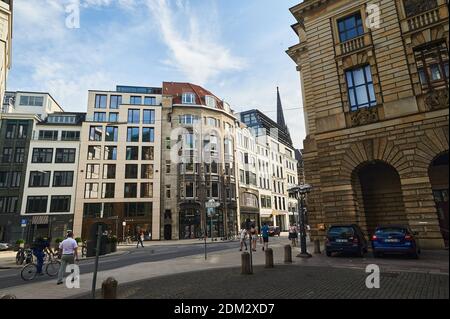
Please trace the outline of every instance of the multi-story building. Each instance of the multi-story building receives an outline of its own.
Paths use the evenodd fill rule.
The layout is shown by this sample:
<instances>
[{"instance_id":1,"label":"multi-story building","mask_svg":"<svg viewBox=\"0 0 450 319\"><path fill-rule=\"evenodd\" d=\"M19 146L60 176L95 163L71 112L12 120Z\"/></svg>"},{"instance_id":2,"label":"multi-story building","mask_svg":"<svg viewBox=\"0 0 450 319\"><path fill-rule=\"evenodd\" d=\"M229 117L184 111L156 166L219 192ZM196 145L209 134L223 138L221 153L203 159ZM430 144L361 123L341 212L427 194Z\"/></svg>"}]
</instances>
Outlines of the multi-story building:
<instances>
[{"instance_id":1,"label":"multi-story building","mask_svg":"<svg viewBox=\"0 0 450 319\"><path fill-rule=\"evenodd\" d=\"M248 219L256 223L256 225L260 225L260 217L261 211L259 189L261 189L261 185L258 181L259 172L263 175L262 169L257 166L258 165L256 139L244 123L238 123L236 130L236 148L237 164L239 180L239 224L240 226Z\"/></svg>"},{"instance_id":2,"label":"multi-story building","mask_svg":"<svg viewBox=\"0 0 450 319\"><path fill-rule=\"evenodd\" d=\"M423 247L442 247L448 244L448 122L449 118L448 99L448 53L449 37L447 0L383 0L374 2L365 0L306 0L290 9L297 21L293 28L299 36L299 43L288 49L288 54L296 63L301 76L307 133L303 154L307 182L314 186L308 202L313 238L323 238L325 227L338 222L358 223L370 235L379 224L407 224L418 233Z\"/></svg>"},{"instance_id":3,"label":"multi-story building","mask_svg":"<svg viewBox=\"0 0 450 319\"><path fill-rule=\"evenodd\" d=\"M21 227L21 215L27 165L31 139L37 123L38 123L49 114L55 112L62 112L62 109L48 93L22 92L6 92L4 102L8 107L4 109L8 112L0 112L0 240L12 242L24 236L25 227Z\"/></svg>"},{"instance_id":4,"label":"multi-story building","mask_svg":"<svg viewBox=\"0 0 450 319\"><path fill-rule=\"evenodd\" d=\"M237 189L235 147L234 132L236 119L229 105L218 98L212 93L202 87L188 83L163 82L162 124L163 136L162 164L164 168L161 185L164 190L161 194L161 229L164 234L163 239L176 239L201 238L205 229L210 237L221 237L237 231ZM207 213L206 202L213 200L219 205L210 217Z\"/></svg>"},{"instance_id":5,"label":"multi-story building","mask_svg":"<svg viewBox=\"0 0 450 319\"><path fill-rule=\"evenodd\" d=\"M68 229L72 229L75 207L78 167L80 152L80 135L82 123L85 119L85 113L67 113L50 113L45 120L37 122L34 128L27 157L26 173L23 177L24 183L22 202L20 212L27 225L25 239L30 240L38 236L63 237Z\"/></svg>"},{"instance_id":6,"label":"multi-story building","mask_svg":"<svg viewBox=\"0 0 450 319\"><path fill-rule=\"evenodd\" d=\"M9 71L11 67L12 53L12 43L13 11L13 0L1 0L0 3L0 101L3 101L4 95L6 88L6 84Z\"/></svg>"},{"instance_id":7,"label":"multi-story building","mask_svg":"<svg viewBox=\"0 0 450 319\"><path fill-rule=\"evenodd\" d=\"M260 191L260 223L266 222L271 225L280 227L283 232L288 229L289 223L293 223L293 218L288 216L295 216L295 211L296 200L289 197L288 189L298 183L297 166L295 158L295 150L292 144L292 140L284 118L283 108L281 102L280 94L277 87L277 123L259 110L250 110L239 113L242 122L246 124L254 137L257 145L256 151L258 163L258 171L257 179Z\"/></svg>"},{"instance_id":8,"label":"multi-story building","mask_svg":"<svg viewBox=\"0 0 450 319\"><path fill-rule=\"evenodd\" d=\"M160 195L161 173L161 116L162 88L117 86L116 91L89 91L87 115L81 130L81 142L75 214L73 227L76 234L81 234L83 238L90 238L98 223L105 224L107 229L121 238L126 235L134 237L137 232L144 232L146 238L160 240Z\"/></svg>"}]
</instances>

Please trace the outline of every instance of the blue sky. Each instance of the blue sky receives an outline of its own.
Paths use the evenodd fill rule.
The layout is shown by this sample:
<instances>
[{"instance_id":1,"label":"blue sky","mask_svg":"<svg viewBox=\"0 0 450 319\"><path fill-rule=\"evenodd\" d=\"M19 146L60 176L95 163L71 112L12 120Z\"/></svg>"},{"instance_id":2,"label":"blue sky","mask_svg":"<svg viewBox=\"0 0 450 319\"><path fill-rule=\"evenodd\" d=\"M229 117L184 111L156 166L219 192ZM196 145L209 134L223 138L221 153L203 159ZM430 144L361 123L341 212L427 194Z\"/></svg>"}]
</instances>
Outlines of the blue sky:
<instances>
[{"instance_id":1,"label":"blue sky","mask_svg":"<svg viewBox=\"0 0 450 319\"><path fill-rule=\"evenodd\" d=\"M52 94L67 111L86 111L88 89L113 90L117 84L127 85L160 86L162 81L174 81L191 82L203 86L231 104L234 110L239 111L252 108L259 108L272 118L276 119L276 87L280 86L287 122L296 147L301 147L305 134L299 79L294 63L284 51L297 42L296 35L289 26L295 22L288 9L300 0L15 0L15 8L13 42L13 65L8 82L8 90L46 91ZM67 5L75 1L80 3L80 29L66 28Z\"/></svg>"}]
</instances>

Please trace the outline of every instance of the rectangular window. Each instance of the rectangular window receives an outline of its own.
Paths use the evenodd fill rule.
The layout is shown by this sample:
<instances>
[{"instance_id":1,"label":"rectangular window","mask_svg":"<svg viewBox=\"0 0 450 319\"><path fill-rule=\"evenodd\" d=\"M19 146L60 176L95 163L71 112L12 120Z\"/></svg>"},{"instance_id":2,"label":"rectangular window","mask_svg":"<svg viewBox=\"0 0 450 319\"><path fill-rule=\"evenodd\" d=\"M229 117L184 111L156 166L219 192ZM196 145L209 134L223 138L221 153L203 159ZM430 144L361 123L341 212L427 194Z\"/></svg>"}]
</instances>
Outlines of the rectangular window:
<instances>
[{"instance_id":1,"label":"rectangular window","mask_svg":"<svg viewBox=\"0 0 450 319\"><path fill-rule=\"evenodd\" d=\"M156 97L144 97L144 105L156 105Z\"/></svg>"},{"instance_id":2,"label":"rectangular window","mask_svg":"<svg viewBox=\"0 0 450 319\"><path fill-rule=\"evenodd\" d=\"M110 101L110 108L113 109L119 109L119 107L122 103L122 96L112 95L111 94Z\"/></svg>"},{"instance_id":3,"label":"rectangular window","mask_svg":"<svg viewBox=\"0 0 450 319\"><path fill-rule=\"evenodd\" d=\"M104 159L107 160L117 160L117 147L115 146L105 146L104 153Z\"/></svg>"},{"instance_id":4,"label":"rectangular window","mask_svg":"<svg viewBox=\"0 0 450 319\"><path fill-rule=\"evenodd\" d=\"M152 198L153 196L153 183L141 183L141 190L140 197L143 198Z\"/></svg>"},{"instance_id":5,"label":"rectangular window","mask_svg":"<svg viewBox=\"0 0 450 319\"><path fill-rule=\"evenodd\" d=\"M142 103L142 97L140 96L131 96L130 99L130 104L133 105L141 105Z\"/></svg>"},{"instance_id":6,"label":"rectangular window","mask_svg":"<svg viewBox=\"0 0 450 319\"><path fill-rule=\"evenodd\" d=\"M128 112L128 123L133 124L139 124L140 122L140 110L136 109L129 109Z\"/></svg>"},{"instance_id":7,"label":"rectangular window","mask_svg":"<svg viewBox=\"0 0 450 319\"><path fill-rule=\"evenodd\" d=\"M98 179L100 176L100 164L87 164L86 167L86 179Z\"/></svg>"},{"instance_id":8,"label":"rectangular window","mask_svg":"<svg viewBox=\"0 0 450 319\"><path fill-rule=\"evenodd\" d=\"M75 163L76 149L69 149L63 148L65 149L59 148L56 149L55 163Z\"/></svg>"},{"instance_id":9,"label":"rectangular window","mask_svg":"<svg viewBox=\"0 0 450 319\"><path fill-rule=\"evenodd\" d=\"M66 195L68 196L51 196L51 200L50 211L52 213L57 213L70 212L71 200L71 196Z\"/></svg>"},{"instance_id":10,"label":"rectangular window","mask_svg":"<svg viewBox=\"0 0 450 319\"><path fill-rule=\"evenodd\" d=\"M195 94L191 93L183 93L182 98L182 104L195 104Z\"/></svg>"},{"instance_id":11,"label":"rectangular window","mask_svg":"<svg viewBox=\"0 0 450 319\"><path fill-rule=\"evenodd\" d=\"M94 112L94 122L106 122L106 112Z\"/></svg>"},{"instance_id":12,"label":"rectangular window","mask_svg":"<svg viewBox=\"0 0 450 319\"><path fill-rule=\"evenodd\" d=\"M449 71L448 52L447 46L445 42L420 47L414 51L415 55L417 69L422 87L425 90L443 88L448 88Z\"/></svg>"},{"instance_id":13,"label":"rectangular window","mask_svg":"<svg viewBox=\"0 0 450 319\"><path fill-rule=\"evenodd\" d=\"M437 5L438 5L436 0L405 0L403 1L404 5L405 11L407 18L412 17L433 9L437 7Z\"/></svg>"},{"instance_id":14,"label":"rectangular window","mask_svg":"<svg viewBox=\"0 0 450 319\"><path fill-rule=\"evenodd\" d=\"M143 124L155 124L155 110L144 110L143 113Z\"/></svg>"},{"instance_id":15,"label":"rectangular window","mask_svg":"<svg viewBox=\"0 0 450 319\"><path fill-rule=\"evenodd\" d=\"M137 179L138 177L138 165L136 164L126 164L125 167L125 178L128 179Z\"/></svg>"},{"instance_id":16,"label":"rectangular window","mask_svg":"<svg viewBox=\"0 0 450 319\"><path fill-rule=\"evenodd\" d=\"M26 139L28 136L28 124L23 124L19 123L18 127L17 136L18 139Z\"/></svg>"},{"instance_id":17,"label":"rectangular window","mask_svg":"<svg viewBox=\"0 0 450 319\"><path fill-rule=\"evenodd\" d=\"M191 182L189 182L185 184L185 190L186 198L193 198L194 196L194 184Z\"/></svg>"},{"instance_id":18,"label":"rectangular window","mask_svg":"<svg viewBox=\"0 0 450 319\"><path fill-rule=\"evenodd\" d=\"M127 147L126 148L126 160L138 160L139 158L138 154L139 152L139 147L135 146L129 146Z\"/></svg>"},{"instance_id":19,"label":"rectangular window","mask_svg":"<svg viewBox=\"0 0 450 319\"><path fill-rule=\"evenodd\" d=\"M110 112L109 115L109 122L112 123L117 123L119 120L119 113L114 112Z\"/></svg>"},{"instance_id":20,"label":"rectangular window","mask_svg":"<svg viewBox=\"0 0 450 319\"><path fill-rule=\"evenodd\" d=\"M29 187L49 187L50 181L50 176L51 172L49 171L32 171L30 172L29 181Z\"/></svg>"},{"instance_id":21,"label":"rectangular window","mask_svg":"<svg viewBox=\"0 0 450 319\"><path fill-rule=\"evenodd\" d=\"M95 97L95 108L98 109L106 109L107 105L107 95L105 95L97 94Z\"/></svg>"},{"instance_id":22,"label":"rectangular window","mask_svg":"<svg viewBox=\"0 0 450 319\"><path fill-rule=\"evenodd\" d=\"M53 175L53 187L71 187L73 186L74 172L72 171L55 171Z\"/></svg>"},{"instance_id":23,"label":"rectangular window","mask_svg":"<svg viewBox=\"0 0 450 319\"><path fill-rule=\"evenodd\" d=\"M115 183L103 183L102 188L102 198L114 198L115 196Z\"/></svg>"},{"instance_id":24,"label":"rectangular window","mask_svg":"<svg viewBox=\"0 0 450 319\"><path fill-rule=\"evenodd\" d=\"M217 182L212 182L211 185L212 193L212 197L217 198L219 197L219 183Z\"/></svg>"},{"instance_id":25,"label":"rectangular window","mask_svg":"<svg viewBox=\"0 0 450 319\"><path fill-rule=\"evenodd\" d=\"M118 140L118 127L108 126L106 127L105 136L105 141L108 142L117 142Z\"/></svg>"},{"instance_id":26,"label":"rectangular window","mask_svg":"<svg viewBox=\"0 0 450 319\"><path fill-rule=\"evenodd\" d=\"M154 142L154 128L151 128L146 127L142 128L142 142Z\"/></svg>"},{"instance_id":27,"label":"rectangular window","mask_svg":"<svg viewBox=\"0 0 450 319\"><path fill-rule=\"evenodd\" d=\"M98 198L98 183L86 183L85 186L85 198L88 199L94 199Z\"/></svg>"},{"instance_id":28,"label":"rectangular window","mask_svg":"<svg viewBox=\"0 0 450 319\"><path fill-rule=\"evenodd\" d=\"M5 138L8 139L12 139L16 138L16 131L17 125L15 124L9 123L6 125L6 129Z\"/></svg>"},{"instance_id":29,"label":"rectangular window","mask_svg":"<svg viewBox=\"0 0 450 319\"><path fill-rule=\"evenodd\" d=\"M9 147L5 147L4 149L3 147L2 158L2 163L10 163L12 160L13 149Z\"/></svg>"},{"instance_id":30,"label":"rectangular window","mask_svg":"<svg viewBox=\"0 0 450 319\"><path fill-rule=\"evenodd\" d=\"M4 171L0 171L0 188L8 188L9 186L8 187L9 172Z\"/></svg>"},{"instance_id":31,"label":"rectangular window","mask_svg":"<svg viewBox=\"0 0 450 319\"><path fill-rule=\"evenodd\" d=\"M18 205L18 197L0 197L0 214L3 213L17 213Z\"/></svg>"},{"instance_id":32,"label":"rectangular window","mask_svg":"<svg viewBox=\"0 0 450 319\"><path fill-rule=\"evenodd\" d=\"M29 106L37 106L42 107L43 105L44 98L41 96L21 96L20 99L20 105Z\"/></svg>"},{"instance_id":33,"label":"rectangular window","mask_svg":"<svg viewBox=\"0 0 450 319\"><path fill-rule=\"evenodd\" d=\"M53 149L51 148L34 148L33 151L32 159L32 163L52 163L53 155Z\"/></svg>"},{"instance_id":34,"label":"rectangular window","mask_svg":"<svg viewBox=\"0 0 450 319\"><path fill-rule=\"evenodd\" d=\"M88 155L87 159L90 160L100 160L101 158L101 146L97 146L91 145L92 146L88 146Z\"/></svg>"},{"instance_id":35,"label":"rectangular window","mask_svg":"<svg viewBox=\"0 0 450 319\"><path fill-rule=\"evenodd\" d=\"M14 162L17 163L24 163L25 151L25 149L19 147L15 149Z\"/></svg>"},{"instance_id":36,"label":"rectangular window","mask_svg":"<svg viewBox=\"0 0 450 319\"><path fill-rule=\"evenodd\" d=\"M124 192L124 198L137 198L137 183L125 183Z\"/></svg>"},{"instance_id":37,"label":"rectangular window","mask_svg":"<svg viewBox=\"0 0 450 319\"><path fill-rule=\"evenodd\" d=\"M137 127L131 127L127 128L127 142L139 142L139 128Z\"/></svg>"},{"instance_id":38,"label":"rectangular window","mask_svg":"<svg viewBox=\"0 0 450 319\"><path fill-rule=\"evenodd\" d=\"M351 111L355 111L361 108L371 107L376 105L377 103L375 96L374 88L371 73L370 65L366 65L366 66L346 71L347 86L349 99L350 109Z\"/></svg>"},{"instance_id":39,"label":"rectangular window","mask_svg":"<svg viewBox=\"0 0 450 319\"><path fill-rule=\"evenodd\" d=\"M58 139L58 131L54 130L40 130L39 133L39 140L48 140L57 141Z\"/></svg>"},{"instance_id":40,"label":"rectangular window","mask_svg":"<svg viewBox=\"0 0 450 319\"><path fill-rule=\"evenodd\" d=\"M170 185L166 185L166 190L165 192L166 198L170 199L171 197L171 187Z\"/></svg>"},{"instance_id":41,"label":"rectangular window","mask_svg":"<svg viewBox=\"0 0 450 319\"><path fill-rule=\"evenodd\" d=\"M142 149L142 160L154 160L154 147L152 146L143 146Z\"/></svg>"},{"instance_id":42,"label":"rectangular window","mask_svg":"<svg viewBox=\"0 0 450 319\"><path fill-rule=\"evenodd\" d=\"M358 11L358 13L342 18L337 21L339 33L340 42L344 42L357 37L364 34L364 30L361 15Z\"/></svg>"},{"instance_id":43,"label":"rectangular window","mask_svg":"<svg viewBox=\"0 0 450 319\"><path fill-rule=\"evenodd\" d=\"M78 131L62 131L61 140L64 141L79 141L80 139L80 132Z\"/></svg>"},{"instance_id":44,"label":"rectangular window","mask_svg":"<svg viewBox=\"0 0 450 319\"><path fill-rule=\"evenodd\" d=\"M26 213L45 213L47 212L47 208L48 196L28 196L27 201Z\"/></svg>"},{"instance_id":45,"label":"rectangular window","mask_svg":"<svg viewBox=\"0 0 450 319\"><path fill-rule=\"evenodd\" d=\"M168 160L166 162L166 174L170 174L171 172L171 162L172 161Z\"/></svg>"},{"instance_id":46,"label":"rectangular window","mask_svg":"<svg viewBox=\"0 0 450 319\"><path fill-rule=\"evenodd\" d=\"M106 179L115 179L116 177L116 165L114 164L104 164L103 167L103 178Z\"/></svg>"},{"instance_id":47,"label":"rectangular window","mask_svg":"<svg viewBox=\"0 0 450 319\"><path fill-rule=\"evenodd\" d=\"M102 141L103 127L101 126L91 126L90 129L89 140L92 141Z\"/></svg>"},{"instance_id":48,"label":"rectangular window","mask_svg":"<svg viewBox=\"0 0 450 319\"><path fill-rule=\"evenodd\" d=\"M153 178L153 174L154 168L153 164L142 164L141 167L141 178L144 179L151 179Z\"/></svg>"}]
</instances>

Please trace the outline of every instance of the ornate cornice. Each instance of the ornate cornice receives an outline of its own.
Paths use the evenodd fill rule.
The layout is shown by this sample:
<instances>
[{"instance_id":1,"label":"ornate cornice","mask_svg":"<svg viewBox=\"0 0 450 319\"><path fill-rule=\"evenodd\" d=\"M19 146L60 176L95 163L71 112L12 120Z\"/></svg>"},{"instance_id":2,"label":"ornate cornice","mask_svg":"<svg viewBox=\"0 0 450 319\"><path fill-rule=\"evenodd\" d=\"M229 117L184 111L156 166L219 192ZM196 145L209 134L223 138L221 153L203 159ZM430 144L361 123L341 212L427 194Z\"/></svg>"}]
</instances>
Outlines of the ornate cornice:
<instances>
[{"instance_id":1,"label":"ornate cornice","mask_svg":"<svg viewBox=\"0 0 450 319\"><path fill-rule=\"evenodd\" d=\"M350 114L351 121L351 125L352 127L364 125L373 123L378 121L379 119L377 108L372 107L370 108L366 108L360 109Z\"/></svg>"}]
</instances>

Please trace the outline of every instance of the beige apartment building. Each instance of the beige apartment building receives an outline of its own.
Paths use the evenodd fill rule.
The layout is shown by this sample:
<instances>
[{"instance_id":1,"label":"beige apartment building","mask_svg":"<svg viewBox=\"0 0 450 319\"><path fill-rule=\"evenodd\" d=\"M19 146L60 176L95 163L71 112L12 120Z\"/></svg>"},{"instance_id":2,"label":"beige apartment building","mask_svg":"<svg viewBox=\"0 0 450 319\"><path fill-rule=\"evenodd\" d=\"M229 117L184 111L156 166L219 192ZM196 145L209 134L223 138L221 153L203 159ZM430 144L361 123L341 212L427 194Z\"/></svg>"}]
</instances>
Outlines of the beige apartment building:
<instances>
[{"instance_id":1,"label":"beige apartment building","mask_svg":"<svg viewBox=\"0 0 450 319\"><path fill-rule=\"evenodd\" d=\"M325 228L334 223L357 223L370 235L379 224L406 224L419 234L422 247L441 248L448 245L448 150L449 146L448 67L449 26L447 0L306 0L290 9L297 22L292 26L299 38L299 43L291 47L287 52L297 65L300 74L307 131L303 154L306 179L314 188L308 199L308 208L313 237L323 239Z\"/></svg>"},{"instance_id":2,"label":"beige apartment building","mask_svg":"<svg viewBox=\"0 0 450 319\"><path fill-rule=\"evenodd\" d=\"M89 91L87 114L81 130L81 141L74 225L74 232L84 238L93 238L99 223L106 225L106 229L121 238L129 236L134 239L137 233L143 232L146 240L160 238L160 229L161 139L161 105L162 101L161 88L117 86L116 91Z\"/></svg>"},{"instance_id":3,"label":"beige apartment building","mask_svg":"<svg viewBox=\"0 0 450 319\"><path fill-rule=\"evenodd\" d=\"M12 53L12 36L13 14L12 16L13 8L13 0L1 0L0 3L0 101L3 101L4 95L6 88L6 84L8 73L11 67Z\"/></svg>"},{"instance_id":4,"label":"beige apartment building","mask_svg":"<svg viewBox=\"0 0 450 319\"><path fill-rule=\"evenodd\" d=\"M162 239L177 239L202 238L204 229L206 229L208 237L224 237L229 234L237 231L238 210L235 147L235 126L236 118L228 104L218 98L211 92L199 86L189 83L164 82L162 92L163 96L162 109L162 130L164 134L162 142L162 166L163 172L161 186L161 225ZM212 210L210 215L207 214L206 202L213 200L218 206Z\"/></svg>"}]
</instances>

